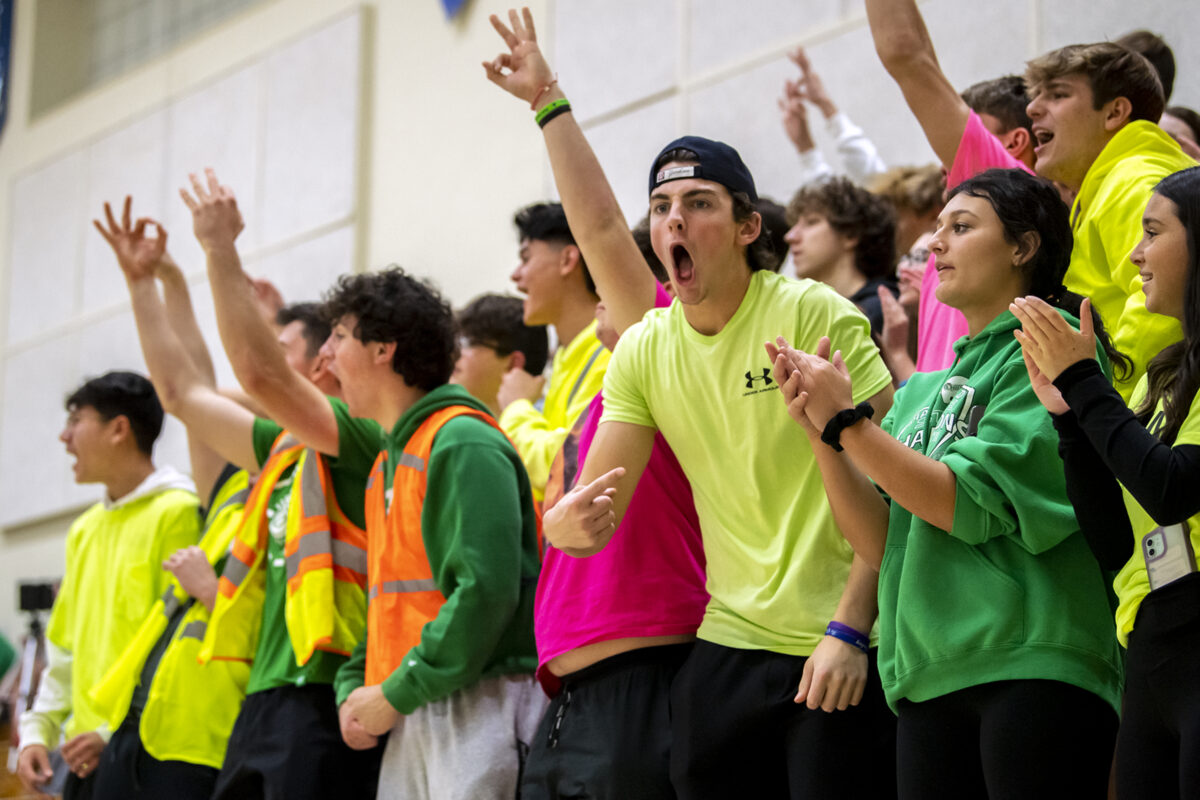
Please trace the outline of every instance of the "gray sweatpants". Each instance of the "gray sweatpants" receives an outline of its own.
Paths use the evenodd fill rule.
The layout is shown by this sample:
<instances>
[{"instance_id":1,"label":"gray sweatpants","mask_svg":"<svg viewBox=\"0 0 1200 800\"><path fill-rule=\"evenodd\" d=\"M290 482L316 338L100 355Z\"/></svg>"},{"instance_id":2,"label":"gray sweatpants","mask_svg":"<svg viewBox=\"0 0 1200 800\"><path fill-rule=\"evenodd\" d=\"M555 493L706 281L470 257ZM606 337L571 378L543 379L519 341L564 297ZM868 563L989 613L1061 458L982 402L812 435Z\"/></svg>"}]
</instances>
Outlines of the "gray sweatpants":
<instances>
[{"instance_id":1,"label":"gray sweatpants","mask_svg":"<svg viewBox=\"0 0 1200 800\"><path fill-rule=\"evenodd\" d=\"M532 675L491 677L402 717L391 732L382 760L377 796L378 800L509 800L516 797L521 759L528 749L548 700Z\"/></svg>"}]
</instances>

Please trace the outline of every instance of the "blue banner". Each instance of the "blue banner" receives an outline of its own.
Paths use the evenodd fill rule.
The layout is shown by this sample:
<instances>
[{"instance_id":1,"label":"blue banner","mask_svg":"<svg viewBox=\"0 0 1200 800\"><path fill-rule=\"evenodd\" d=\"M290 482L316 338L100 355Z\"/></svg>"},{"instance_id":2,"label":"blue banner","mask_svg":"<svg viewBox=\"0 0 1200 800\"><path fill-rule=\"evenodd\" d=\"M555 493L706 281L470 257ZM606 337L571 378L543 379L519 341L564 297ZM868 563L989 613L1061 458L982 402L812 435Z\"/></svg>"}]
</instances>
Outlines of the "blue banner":
<instances>
[{"instance_id":1,"label":"blue banner","mask_svg":"<svg viewBox=\"0 0 1200 800\"><path fill-rule=\"evenodd\" d=\"M467 0L442 0L442 3L447 19L452 19L462 8L466 4Z\"/></svg>"},{"instance_id":2,"label":"blue banner","mask_svg":"<svg viewBox=\"0 0 1200 800\"><path fill-rule=\"evenodd\" d=\"M2 133L7 116L7 109L9 98L9 80L13 14L15 0L0 0L0 133Z\"/></svg>"}]
</instances>

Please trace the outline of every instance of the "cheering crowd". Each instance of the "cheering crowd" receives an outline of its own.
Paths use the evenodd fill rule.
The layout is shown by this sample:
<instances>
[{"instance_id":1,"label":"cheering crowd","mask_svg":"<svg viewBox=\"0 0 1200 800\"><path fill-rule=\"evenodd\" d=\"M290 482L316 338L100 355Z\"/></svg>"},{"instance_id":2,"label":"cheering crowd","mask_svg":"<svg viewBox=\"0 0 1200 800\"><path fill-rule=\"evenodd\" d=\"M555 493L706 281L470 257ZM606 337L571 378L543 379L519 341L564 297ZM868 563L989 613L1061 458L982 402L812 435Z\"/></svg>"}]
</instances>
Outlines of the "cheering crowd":
<instances>
[{"instance_id":1,"label":"cheering crowd","mask_svg":"<svg viewBox=\"0 0 1200 800\"><path fill-rule=\"evenodd\" d=\"M631 229L537 39L529 10L491 18L504 49L482 65L487 79L532 109L562 199L517 210L516 297L483 294L455 314L434 285L398 267L343 276L315 302L285 304L271 285L243 272L236 241L243 224L234 192L209 169L180 190L206 261L220 339L240 386L218 387L182 272L168 254L168 231L126 201L95 222L125 279L149 376L114 371L87 381L67 398L64 442L79 483L103 483L106 497L71 526L64 577L47 630L48 661L33 708L21 716L19 774L31 791L62 791L66 798L851 798L1200 798L1200 397L1200 114L1168 103L1175 65L1164 41L1141 30L1114 42L1071 45L1037 56L1023 70L960 90L945 78L915 0L864 0L874 46L941 164L887 168L865 131L840 112L802 50L779 107L806 177L786 207L760 195L735 146L690 134L665 144L647 168L648 214ZM187 426L191 475L155 463L150 455L166 412ZM813 145L808 115L824 118L845 171L839 175Z\"/></svg>"}]
</instances>

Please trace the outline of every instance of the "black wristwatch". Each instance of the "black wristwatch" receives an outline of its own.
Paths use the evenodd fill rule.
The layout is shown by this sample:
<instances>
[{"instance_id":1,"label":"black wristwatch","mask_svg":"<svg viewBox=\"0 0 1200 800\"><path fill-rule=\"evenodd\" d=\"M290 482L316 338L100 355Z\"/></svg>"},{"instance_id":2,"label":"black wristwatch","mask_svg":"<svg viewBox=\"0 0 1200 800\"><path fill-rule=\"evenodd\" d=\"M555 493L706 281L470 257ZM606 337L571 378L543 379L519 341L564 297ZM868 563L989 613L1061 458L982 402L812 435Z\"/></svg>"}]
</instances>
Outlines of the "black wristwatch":
<instances>
[{"instance_id":1,"label":"black wristwatch","mask_svg":"<svg viewBox=\"0 0 1200 800\"><path fill-rule=\"evenodd\" d=\"M844 448L840 445L840 436L843 430L864 418L869 419L873 417L874 410L869 402L865 401L852 408L847 408L840 411L832 417L826 425L821 435L821 440L838 452L842 452Z\"/></svg>"}]
</instances>

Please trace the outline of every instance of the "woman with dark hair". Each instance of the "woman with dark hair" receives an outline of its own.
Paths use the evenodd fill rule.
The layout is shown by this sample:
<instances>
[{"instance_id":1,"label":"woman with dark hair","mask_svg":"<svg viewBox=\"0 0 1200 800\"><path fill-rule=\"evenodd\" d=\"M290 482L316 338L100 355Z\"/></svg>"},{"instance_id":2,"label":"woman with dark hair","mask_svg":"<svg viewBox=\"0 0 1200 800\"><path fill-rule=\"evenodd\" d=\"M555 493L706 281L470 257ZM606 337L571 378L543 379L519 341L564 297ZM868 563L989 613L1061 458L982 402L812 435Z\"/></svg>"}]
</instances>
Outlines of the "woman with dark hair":
<instances>
[{"instance_id":1,"label":"woman with dark hair","mask_svg":"<svg viewBox=\"0 0 1200 800\"><path fill-rule=\"evenodd\" d=\"M1036 299L1018 300L1013 309L1024 324L1020 337L1028 357L1030 379L1059 431L1069 492L1082 528L1102 569L1119 571L1113 584L1119 601L1116 617L1118 638L1128 648L1126 685L1116 759L1118 797L1180 798L1200 795L1200 619L1200 582L1195 554L1200 548L1200 283L1200 166L1167 176L1156 188L1143 214L1143 238L1130 257L1141 273L1148 311L1179 319L1185 337L1156 355L1134 393L1131 411L1107 382L1088 348L1088 326L1078 333L1064 326Z\"/></svg>"},{"instance_id":2,"label":"woman with dark hair","mask_svg":"<svg viewBox=\"0 0 1200 800\"><path fill-rule=\"evenodd\" d=\"M1121 670L1106 582L1078 528L1067 494L1054 431L1027 379L1020 346L1011 333L1021 324L1008 308L1015 298L1031 293L1053 304L1071 326L1078 299L1061 287L1073 243L1067 211L1050 184L1017 170L988 170L953 189L929 247L936 257L939 300L964 312L970 334L955 344L956 359L946 371L913 374L880 425L872 424L870 406L852 404L851 381L838 354L805 354L787 346L769 347L790 413L809 435L839 527L858 554L879 567L879 667L887 700L898 715L897 756L900 797L1062 798L1104 796L1115 739Z\"/></svg>"}]
</instances>

